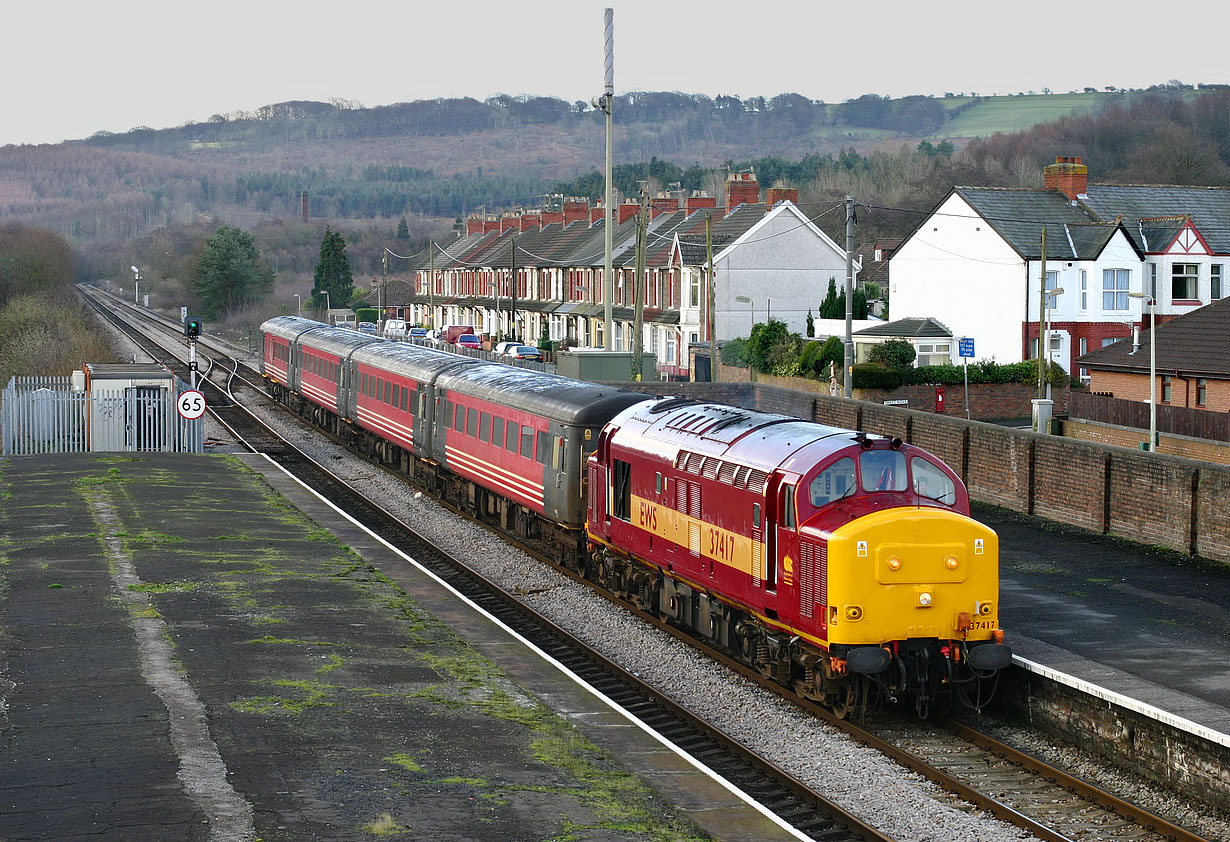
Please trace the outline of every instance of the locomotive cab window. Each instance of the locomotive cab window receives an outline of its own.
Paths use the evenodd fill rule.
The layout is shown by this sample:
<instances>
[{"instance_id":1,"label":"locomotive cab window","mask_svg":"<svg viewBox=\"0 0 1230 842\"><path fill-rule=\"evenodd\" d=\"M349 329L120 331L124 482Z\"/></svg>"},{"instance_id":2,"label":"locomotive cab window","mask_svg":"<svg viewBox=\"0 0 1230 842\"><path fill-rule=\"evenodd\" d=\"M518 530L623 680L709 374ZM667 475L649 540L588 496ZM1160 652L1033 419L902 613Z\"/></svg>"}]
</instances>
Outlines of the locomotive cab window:
<instances>
[{"instance_id":1,"label":"locomotive cab window","mask_svg":"<svg viewBox=\"0 0 1230 842\"><path fill-rule=\"evenodd\" d=\"M611 504L611 516L626 521L630 520L631 503L631 463L616 459L612 459L611 482L612 497Z\"/></svg>"},{"instance_id":2,"label":"locomotive cab window","mask_svg":"<svg viewBox=\"0 0 1230 842\"><path fill-rule=\"evenodd\" d=\"M905 456L902 452L895 450L868 450L860 452L859 461L862 490L869 492L883 491L898 492L905 491L907 487Z\"/></svg>"},{"instance_id":3,"label":"locomotive cab window","mask_svg":"<svg viewBox=\"0 0 1230 842\"><path fill-rule=\"evenodd\" d=\"M812 506L819 508L841 499L853 493L856 487L855 478L855 464L853 458L845 457L833 463L820 472L809 484L809 497Z\"/></svg>"},{"instance_id":4,"label":"locomotive cab window","mask_svg":"<svg viewBox=\"0 0 1230 842\"><path fill-rule=\"evenodd\" d=\"M913 480L913 490L921 497L929 498L950 506L956 502L956 487L952 480L936 465L927 460L920 457L914 457L911 461L911 469Z\"/></svg>"},{"instance_id":5,"label":"locomotive cab window","mask_svg":"<svg viewBox=\"0 0 1230 842\"><path fill-rule=\"evenodd\" d=\"M787 484L782 486L782 491L781 498L782 504L781 523L782 527L789 529L795 529L796 525L795 486Z\"/></svg>"}]
</instances>

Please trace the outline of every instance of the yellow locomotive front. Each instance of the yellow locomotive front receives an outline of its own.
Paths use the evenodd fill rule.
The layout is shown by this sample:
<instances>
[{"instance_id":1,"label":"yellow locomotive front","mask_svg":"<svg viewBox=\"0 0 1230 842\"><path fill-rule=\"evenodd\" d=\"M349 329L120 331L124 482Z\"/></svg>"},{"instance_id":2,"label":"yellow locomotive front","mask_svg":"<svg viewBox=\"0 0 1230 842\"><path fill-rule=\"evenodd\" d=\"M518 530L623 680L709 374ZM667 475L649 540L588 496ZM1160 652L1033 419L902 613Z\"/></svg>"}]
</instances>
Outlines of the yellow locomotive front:
<instances>
[{"instance_id":1,"label":"yellow locomotive front","mask_svg":"<svg viewBox=\"0 0 1230 842\"><path fill-rule=\"evenodd\" d=\"M932 703L955 697L972 706L979 706L978 680L1010 664L1011 656L998 625L998 538L992 529L950 509L923 506L890 508L865 513L827 534L827 629L830 654L851 673L864 676L891 696L912 696L923 717Z\"/></svg>"}]
</instances>

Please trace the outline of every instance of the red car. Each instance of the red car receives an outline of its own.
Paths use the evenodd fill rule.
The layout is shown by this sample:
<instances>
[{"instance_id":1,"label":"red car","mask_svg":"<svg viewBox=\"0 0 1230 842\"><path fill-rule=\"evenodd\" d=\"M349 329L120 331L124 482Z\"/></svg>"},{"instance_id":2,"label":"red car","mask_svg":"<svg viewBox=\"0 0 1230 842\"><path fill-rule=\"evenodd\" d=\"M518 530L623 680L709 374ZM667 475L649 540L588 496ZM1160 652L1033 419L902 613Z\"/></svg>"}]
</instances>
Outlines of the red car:
<instances>
[{"instance_id":1,"label":"red car","mask_svg":"<svg viewBox=\"0 0 1230 842\"><path fill-rule=\"evenodd\" d=\"M473 334L460 334L455 341L455 344L460 347L478 350L481 349L481 341L477 335Z\"/></svg>"}]
</instances>

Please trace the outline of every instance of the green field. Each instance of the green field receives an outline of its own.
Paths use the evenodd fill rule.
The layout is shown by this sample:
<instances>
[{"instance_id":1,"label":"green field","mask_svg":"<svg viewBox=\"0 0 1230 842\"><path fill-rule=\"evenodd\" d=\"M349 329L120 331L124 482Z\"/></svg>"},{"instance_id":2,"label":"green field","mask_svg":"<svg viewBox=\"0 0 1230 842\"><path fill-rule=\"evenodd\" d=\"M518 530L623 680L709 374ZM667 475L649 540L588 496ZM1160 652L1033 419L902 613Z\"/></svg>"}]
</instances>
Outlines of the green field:
<instances>
[{"instance_id":1,"label":"green field","mask_svg":"<svg viewBox=\"0 0 1230 842\"><path fill-rule=\"evenodd\" d=\"M1065 94L983 97L981 103L960 114L937 133L936 137L986 137L998 132L1009 132L1025 130L1039 123L1055 120L1063 116L1089 111L1103 105L1106 99L1116 94L1092 93ZM966 98L945 98L944 103L954 102L954 107L970 100Z\"/></svg>"}]
</instances>

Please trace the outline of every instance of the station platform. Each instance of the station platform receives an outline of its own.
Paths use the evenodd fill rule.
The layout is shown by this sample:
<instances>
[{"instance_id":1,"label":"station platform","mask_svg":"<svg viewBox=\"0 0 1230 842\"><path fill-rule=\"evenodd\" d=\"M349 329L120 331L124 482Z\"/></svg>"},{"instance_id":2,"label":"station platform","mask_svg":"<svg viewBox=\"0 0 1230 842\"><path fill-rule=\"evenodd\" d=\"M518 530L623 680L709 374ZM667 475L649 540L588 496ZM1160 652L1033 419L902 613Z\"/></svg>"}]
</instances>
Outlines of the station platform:
<instances>
[{"instance_id":1,"label":"station platform","mask_svg":"<svg viewBox=\"0 0 1230 842\"><path fill-rule=\"evenodd\" d=\"M771 840L799 838L748 804L731 788L658 741L435 580L259 456L202 456L167 454L79 454L19 457L0 461L0 839L245 840L356 839L395 833L454 840L571 838L612 840L655 837Z\"/></svg>"},{"instance_id":2,"label":"station platform","mask_svg":"<svg viewBox=\"0 0 1230 842\"><path fill-rule=\"evenodd\" d=\"M1107 700L1126 699L1124 706L1230 747L1230 570L1229 566L1077 530L998 509L975 507L974 517L995 529L1000 541L1001 575L1000 622L1015 656L1102 689Z\"/></svg>"}]
</instances>

